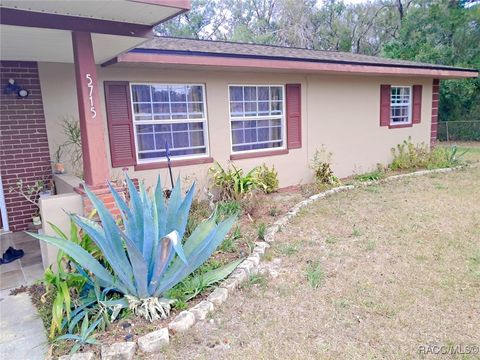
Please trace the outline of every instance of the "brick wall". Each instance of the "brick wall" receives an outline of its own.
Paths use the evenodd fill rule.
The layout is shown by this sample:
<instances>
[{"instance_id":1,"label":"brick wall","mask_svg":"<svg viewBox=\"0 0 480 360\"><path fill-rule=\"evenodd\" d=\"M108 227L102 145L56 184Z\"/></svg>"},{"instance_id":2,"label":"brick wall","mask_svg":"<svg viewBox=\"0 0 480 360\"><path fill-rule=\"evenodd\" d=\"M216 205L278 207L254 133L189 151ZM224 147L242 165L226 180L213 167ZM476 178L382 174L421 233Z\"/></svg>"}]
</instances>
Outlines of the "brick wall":
<instances>
[{"instance_id":1,"label":"brick wall","mask_svg":"<svg viewBox=\"0 0 480 360\"><path fill-rule=\"evenodd\" d=\"M25 184L32 184L37 180L51 179L51 166L44 114L37 64L33 62L1 61L0 66L0 167L6 202L10 230L17 231L26 229L36 208L18 194L9 193L9 188L15 185L17 179L22 179ZM4 95L4 89L10 78L14 79L17 85L30 91L30 95L26 98L20 98L14 93Z\"/></svg>"}]
</instances>

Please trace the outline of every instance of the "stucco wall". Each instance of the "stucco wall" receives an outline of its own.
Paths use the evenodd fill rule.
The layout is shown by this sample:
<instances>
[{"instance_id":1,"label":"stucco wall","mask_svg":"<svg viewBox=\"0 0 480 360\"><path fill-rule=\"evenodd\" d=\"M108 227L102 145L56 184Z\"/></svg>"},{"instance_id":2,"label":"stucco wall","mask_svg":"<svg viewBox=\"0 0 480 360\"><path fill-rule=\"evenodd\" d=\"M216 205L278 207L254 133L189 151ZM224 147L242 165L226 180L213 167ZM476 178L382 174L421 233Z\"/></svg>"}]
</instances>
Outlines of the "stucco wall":
<instances>
[{"instance_id":1,"label":"stucco wall","mask_svg":"<svg viewBox=\"0 0 480 360\"><path fill-rule=\"evenodd\" d=\"M414 142L430 142L431 79L381 78L377 77L290 74L267 72L219 71L164 69L145 67L112 67L98 69L99 81L112 80L138 82L205 83L206 94L210 156L224 165L229 161L230 148L228 100L228 85L233 83L240 84L275 84L302 83L302 130L303 148L291 150L289 154L259 158L236 160L235 164L247 170L263 163L275 166L279 173L281 187L311 181L312 175L309 164L316 149L324 144L327 150L333 153L332 160L336 174L341 177L369 170L379 162L388 163L391 157L390 148L411 136ZM52 153L62 138L60 123L64 116L77 116L77 107L73 65L64 64L42 63L39 66L49 141ZM409 128L397 129L379 128L380 87L382 83L404 85L423 84L422 123ZM207 185L207 171L211 164L175 167L174 174L199 181L200 188ZM130 166L129 172L132 176L146 180L147 185L152 185L158 173L167 181L166 169L156 170L135 171ZM103 105L103 114L106 128L103 86L99 91ZM112 169L112 177L119 177L122 169ZM105 131L105 141L109 158L108 135Z\"/></svg>"}]
</instances>

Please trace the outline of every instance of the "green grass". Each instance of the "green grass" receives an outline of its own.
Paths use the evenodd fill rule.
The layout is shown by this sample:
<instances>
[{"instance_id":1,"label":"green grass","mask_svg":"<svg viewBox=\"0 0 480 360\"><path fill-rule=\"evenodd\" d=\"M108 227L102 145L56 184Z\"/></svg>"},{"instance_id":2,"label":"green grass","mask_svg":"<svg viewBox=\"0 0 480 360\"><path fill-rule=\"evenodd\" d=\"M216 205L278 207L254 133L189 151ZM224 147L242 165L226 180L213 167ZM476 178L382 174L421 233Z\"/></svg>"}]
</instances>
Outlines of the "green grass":
<instances>
[{"instance_id":1,"label":"green grass","mask_svg":"<svg viewBox=\"0 0 480 360\"><path fill-rule=\"evenodd\" d=\"M325 276L324 272L319 261L315 261L309 263L305 271L305 273L307 281L311 287L315 289L319 288L323 281Z\"/></svg>"},{"instance_id":2,"label":"green grass","mask_svg":"<svg viewBox=\"0 0 480 360\"><path fill-rule=\"evenodd\" d=\"M263 223L258 224L257 229L257 236L260 240L264 240L265 238L267 226L266 224L262 222Z\"/></svg>"},{"instance_id":3,"label":"green grass","mask_svg":"<svg viewBox=\"0 0 480 360\"><path fill-rule=\"evenodd\" d=\"M385 177L385 173L379 170L374 170L374 171L361 174L357 175L354 179L361 182L372 181L377 181Z\"/></svg>"}]
</instances>

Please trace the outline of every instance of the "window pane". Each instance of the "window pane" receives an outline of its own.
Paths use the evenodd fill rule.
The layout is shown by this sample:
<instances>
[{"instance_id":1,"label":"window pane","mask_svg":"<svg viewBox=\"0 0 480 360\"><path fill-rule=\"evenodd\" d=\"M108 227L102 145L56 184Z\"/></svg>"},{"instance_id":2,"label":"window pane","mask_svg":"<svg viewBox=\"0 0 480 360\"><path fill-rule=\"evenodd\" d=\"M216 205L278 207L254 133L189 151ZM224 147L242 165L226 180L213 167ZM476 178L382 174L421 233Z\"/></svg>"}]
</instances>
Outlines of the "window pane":
<instances>
[{"instance_id":1,"label":"window pane","mask_svg":"<svg viewBox=\"0 0 480 360\"><path fill-rule=\"evenodd\" d=\"M267 101L269 100L269 87L259 87L258 90L258 100L262 100Z\"/></svg>"},{"instance_id":2,"label":"window pane","mask_svg":"<svg viewBox=\"0 0 480 360\"><path fill-rule=\"evenodd\" d=\"M270 111L269 110L269 102L259 102L258 105L258 115L269 115Z\"/></svg>"},{"instance_id":3,"label":"window pane","mask_svg":"<svg viewBox=\"0 0 480 360\"><path fill-rule=\"evenodd\" d=\"M173 144L172 148L178 148L189 147L189 136L188 132L178 132L173 134Z\"/></svg>"},{"instance_id":4,"label":"window pane","mask_svg":"<svg viewBox=\"0 0 480 360\"><path fill-rule=\"evenodd\" d=\"M180 85L173 85L171 86L170 87L170 101L173 102L186 102L186 86Z\"/></svg>"},{"instance_id":5,"label":"window pane","mask_svg":"<svg viewBox=\"0 0 480 360\"><path fill-rule=\"evenodd\" d=\"M132 85L132 98L133 102L149 102L151 101L150 90L150 86L148 85Z\"/></svg>"},{"instance_id":6,"label":"window pane","mask_svg":"<svg viewBox=\"0 0 480 360\"><path fill-rule=\"evenodd\" d=\"M204 146L204 140L203 131L193 131L192 133L191 131L190 138L191 146Z\"/></svg>"},{"instance_id":7,"label":"window pane","mask_svg":"<svg viewBox=\"0 0 480 360\"><path fill-rule=\"evenodd\" d=\"M192 102L203 102L203 95L202 86L198 86L189 86L188 88L187 97L187 101Z\"/></svg>"},{"instance_id":8,"label":"window pane","mask_svg":"<svg viewBox=\"0 0 480 360\"><path fill-rule=\"evenodd\" d=\"M232 133L232 140L233 144L240 144L245 142L244 139L244 134L243 130L233 130Z\"/></svg>"},{"instance_id":9,"label":"window pane","mask_svg":"<svg viewBox=\"0 0 480 360\"><path fill-rule=\"evenodd\" d=\"M257 114L257 103L255 102L246 102L245 105L245 116L256 116Z\"/></svg>"},{"instance_id":10,"label":"window pane","mask_svg":"<svg viewBox=\"0 0 480 360\"><path fill-rule=\"evenodd\" d=\"M239 86L233 86L229 88L230 90L230 100L233 101L243 101L243 88Z\"/></svg>"},{"instance_id":11,"label":"window pane","mask_svg":"<svg viewBox=\"0 0 480 360\"><path fill-rule=\"evenodd\" d=\"M203 118L204 116L203 107L203 103L188 103L188 108L189 118Z\"/></svg>"},{"instance_id":12,"label":"window pane","mask_svg":"<svg viewBox=\"0 0 480 360\"><path fill-rule=\"evenodd\" d=\"M257 99L256 91L256 87L250 86L252 87L244 87L244 100L247 101L256 101Z\"/></svg>"},{"instance_id":13,"label":"window pane","mask_svg":"<svg viewBox=\"0 0 480 360\"><path fill-rule=\"evenodd\" d=\"M256 129L246 129L245 132L245 143L252 143L257 141L257 133Z\"/></svg>"},{"instance_id":14,"label":"window pane","mask_svg":"<svg viewBox=\"0 0 480 360\"><path fill-rule=\"evenodd\" d=\"M153 134L139 134L137 138L138 140L138 146L140 151L147 150L155 150L154 139L154 138Z\"/></svg>"},{"instance_id":15,"label":"window pane","mask_svg":"<svg viewBox=\"0 0 480 360\"><path fill-rule=\"evenodd\" d=\"M137 103L138 104L134 104L134 110L135 114L141 114L145 116L147 114L151 114L152 111L151 104Z\"/></svg>"},{"instance_id":16,"label":"window pane","mask_svg":"<svg viewBox=\"0 0 480 360\"><path fill-rule=\"evenodd\" d=\"M149 133L153 132L153 125L137 125L137 133Z\"/></svg>"},{"instance_id":17,"label":"window pane","mask_svg":"<svg viewBox=\"0 0 480 360\"><path fill-rule=\"evenodd\" d=\"M171 106L172 119L186 119L187 117L187 107L186 103L172 103Z\"/></svg>"},{"instance_id":18,"label":"window pane","mask_svg":"<svg viewBox=\"0 0 480 360\"><path fill-rule=\"evenodd\" d=\"M283 106L282 102L272 102L271 105L271 111L272 115L278 115L282 114L282 106Z\"/></svg>"},{"instance_id":19,"label":"window pane","mask_svg":"<svg viewBox=\"0 0 480 360\"><path fill-rule=\"evenodd\" d=\"M158 149L165 149L166 143L168 143L171 148L172 144L171 135L170 133L159 133L155 135L156 147Z\"/></svg>"},{"instance_id":20,"label":"window pane","mask_svg":"<svg viewBox=\"0 0 480 360\"><path fill-rule=\"evenodd\" d=\"M283 95L282 97L283 90L282 92L283 88L281 87L272 87L270 88L271 94L271 100L275 101L282 100L283 100Z\"/></svg>"},{"instance_id":21,"label":"window pane","mask_svg":"<svg viewBox=\"0 0 480 360\"><path fill-rule=\"evenodd\" d=\"M231 116L243 116L244 112L243 107L243 103L241 102L231 102L230 105Z\"/></svg>"},{"instance_id":22,"label":"window pane","mask_svg":"<svg viewBox=\"0 0 480 360\"><path fill-rule=\"evenodd\" d=\"M155 114L170 115L170 105L167 103L153 103L153 111Z\"/></svg>"},{"instance_id":23,"label":"window pane","mask_svg":"<svg viewBox=\"0 0 480 360\"><path fill-rule=\"evenodd\" d=\"M190 123L189 125L189 129L192 130L203 130L203 123L199 122L195 123Z\"/></svg>"},{"instance_id":24,"label":"window pane","mask_svg":"<svg viewBox=\"0 0 480 360\"><path fill-rule=\"evenodd\" d=\"M153 101L156 102L169 102L168 91L168 86L164 85L153 85L152 87L152 91Z\"/></svg>"}]
</instances>

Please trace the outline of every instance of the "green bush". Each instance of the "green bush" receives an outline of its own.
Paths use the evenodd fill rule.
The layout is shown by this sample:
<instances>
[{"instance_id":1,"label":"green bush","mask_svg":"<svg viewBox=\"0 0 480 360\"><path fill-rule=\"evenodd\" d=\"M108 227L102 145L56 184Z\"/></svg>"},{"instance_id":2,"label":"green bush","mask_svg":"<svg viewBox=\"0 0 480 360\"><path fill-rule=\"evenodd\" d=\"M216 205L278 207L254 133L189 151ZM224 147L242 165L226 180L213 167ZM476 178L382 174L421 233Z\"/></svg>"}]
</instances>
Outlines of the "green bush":
<instances>
[{"instance_id":1,"label":"green bush","mask_svg":"<svg viewBox=\"0 0 480 360\"><path fill-rule=\"evenodd\" d=\"M263 191L267 194L277 191L279 185L278 174L273 165L271 169L265 164L263 165L257 168L256 175L259 185Z\"/></svg>"},{"instance_id":2,"label":"green bush","mask_svg":"<svg viewBox=\"0 0 480 360\"><path fill-rule=\"evenodd\" d=\"M461 158L465 153L458 154L458 150L456 146L449 148L436 147L430 151L428 146L426 144L422 143L416 145L411 142L411 138L410 137L402 143L391 149L393 157L393 160L389 167L393 170L404 170L427 169L443 168L461 165Z\"/></svg>"},{"instance_id":3,"label":"green bush","mask_svg":"<svg viewBox=\"0 0 480 360\"><path fill-rule=\"evenodd\" d=\"M335 176L331 167L330 161L332 154L326 151L323 145L321 150L316 150L312 163L311 167L314 171L315 183L319 186L330 185L334 185L339 183L339 179Z\"/></svg>"},{"instance_id":4,"label":"green bush","mask_svg":"<svg viewBox=\"0 0 480 360\"><path fill-rule=\"evenodd\" d=\"M237 168L232 164L225 170L217 161L214 166L209 169L212 181L214 187L219 190L219 196L221 200L238 200L242 198L247 194L256 189L259 188L260 184L256 174L257 168L253 169L246 174L244 174L243 169Z\"/></svg>"}]
</instances>

